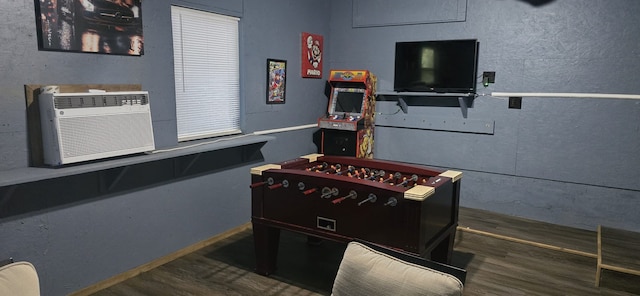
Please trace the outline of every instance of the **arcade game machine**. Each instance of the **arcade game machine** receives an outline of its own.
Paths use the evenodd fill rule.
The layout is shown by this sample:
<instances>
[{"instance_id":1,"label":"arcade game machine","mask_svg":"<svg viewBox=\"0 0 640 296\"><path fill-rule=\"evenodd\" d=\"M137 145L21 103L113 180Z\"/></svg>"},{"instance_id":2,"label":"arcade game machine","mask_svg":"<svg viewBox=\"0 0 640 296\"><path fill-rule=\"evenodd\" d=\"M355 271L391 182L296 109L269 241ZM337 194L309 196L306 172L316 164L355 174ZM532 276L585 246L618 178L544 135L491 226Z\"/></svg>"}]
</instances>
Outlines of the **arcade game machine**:
<instances>
[{"instance_id":1,"label":"arcade game machine","mask_svg":"<svg viewBox=\"0 0 640 296\"><path fill-rule=\"evenodd\" d=\"M331 87L327 116L318 119L318 126L320 128L321 138L318 152L325 155L348 156L360 158L373 158L373 141L374 133L376 77L367 70L331 70L328 81Z\"/></svg>"}]
</instances>

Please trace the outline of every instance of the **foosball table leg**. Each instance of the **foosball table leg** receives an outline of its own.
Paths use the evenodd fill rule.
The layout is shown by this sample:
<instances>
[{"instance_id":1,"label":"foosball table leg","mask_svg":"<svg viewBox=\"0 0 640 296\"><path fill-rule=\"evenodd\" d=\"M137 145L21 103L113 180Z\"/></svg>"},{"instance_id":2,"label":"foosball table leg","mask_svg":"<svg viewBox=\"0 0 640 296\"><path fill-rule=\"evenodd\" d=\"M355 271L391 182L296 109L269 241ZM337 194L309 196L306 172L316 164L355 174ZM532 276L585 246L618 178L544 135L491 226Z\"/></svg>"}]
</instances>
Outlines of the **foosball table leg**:
<instances>
[{"instance_id":1,"label":"foosball table leg","mask_svg":"<svg viewBox=\"0 0 640 296\"><path fill-rule=\"evenodd\" d=\"M274 273L276 269L277 256L278 252L280 236L280 229L271 227L257 223L253 223L253 234L255 243L254 243L256 258L256 273L267 276Z\"/></svg>"},{"instance_id":2,"label":"foosball table leg","mask_svg":"<svg viewBox=\"0 0 640 296\"><path fill-rule=\"evenodd\" d=\"M453 251L453 247L455 238L455 226L454 231L449 233L431 252L431 260L436 261L440 263L447 264L451 264L451 260Z\"/></svg>"}]
</instances>

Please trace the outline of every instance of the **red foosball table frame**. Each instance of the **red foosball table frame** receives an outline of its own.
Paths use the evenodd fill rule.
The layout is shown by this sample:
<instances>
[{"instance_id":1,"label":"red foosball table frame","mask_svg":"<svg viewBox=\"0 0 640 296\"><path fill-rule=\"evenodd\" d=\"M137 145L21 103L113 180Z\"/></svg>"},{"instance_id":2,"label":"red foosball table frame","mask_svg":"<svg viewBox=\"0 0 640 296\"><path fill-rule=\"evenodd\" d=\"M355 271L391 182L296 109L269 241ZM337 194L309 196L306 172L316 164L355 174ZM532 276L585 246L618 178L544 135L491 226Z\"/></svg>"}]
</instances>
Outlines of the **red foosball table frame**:
<instances>
[{"instance_id":1,"label":"red foosball table frame","mask_svg":"<svg viewBox=\"0 0 640 296\"><path fill-rule=\"evenodd\" d=\"M313 154L276 164L269 164L251 168L252 221L256 258L256 272L265 276L275 272L281 230L293 231L313 237L341 242L361 240L392 248L445 264L450 264L458 218L460 185L462 173L450 170L439 170L423 166L389 161L341 156L325 156L321 154Z\"/></svg>"}]
</instances>

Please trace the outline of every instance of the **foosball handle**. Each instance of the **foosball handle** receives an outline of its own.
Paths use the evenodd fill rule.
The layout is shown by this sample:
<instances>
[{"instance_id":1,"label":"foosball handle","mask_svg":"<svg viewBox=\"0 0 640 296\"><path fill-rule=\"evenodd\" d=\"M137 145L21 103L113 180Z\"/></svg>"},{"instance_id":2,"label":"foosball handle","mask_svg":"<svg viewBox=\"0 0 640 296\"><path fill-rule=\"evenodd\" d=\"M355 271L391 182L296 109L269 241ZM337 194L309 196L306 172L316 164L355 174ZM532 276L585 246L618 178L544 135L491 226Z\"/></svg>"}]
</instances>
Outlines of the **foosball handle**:
<instances>
[{"instance_id":1,"label":"foosball handle","mask_svg":"<svg viewBox=\"0 0 640 296\"><path fill-rule=\"evenodd\" d=\"M250 188L254 188L259 187L265 185L273 185L274 181L275 180L271 177L269 177L266 181L254 183L250 185Z\"/></svg>"},{"instance_id":2,"label":"foosball handle","mask_svg":"<svg viewBox=\"0 0 640 296\"><path fill-rule=\"evenodd\" d=\"M367 199L364 200L358 203L358 206L360 206L365 203L367 202L371 202L372 203L376 202L377 198L378 197L374 194L370 194Z\"/></svg>"},{"instance_id":3,"label":"foosball handle","mask_svg":"<svg viewBox=\"0 0 640 296\"><path fill-rule=\"evenodd\" d=\"M317 188L313 188L309 189L305 191L303 191L304 196L305 195L308 195L312 193L317 191Z\"/></svg>"}]
</instances>

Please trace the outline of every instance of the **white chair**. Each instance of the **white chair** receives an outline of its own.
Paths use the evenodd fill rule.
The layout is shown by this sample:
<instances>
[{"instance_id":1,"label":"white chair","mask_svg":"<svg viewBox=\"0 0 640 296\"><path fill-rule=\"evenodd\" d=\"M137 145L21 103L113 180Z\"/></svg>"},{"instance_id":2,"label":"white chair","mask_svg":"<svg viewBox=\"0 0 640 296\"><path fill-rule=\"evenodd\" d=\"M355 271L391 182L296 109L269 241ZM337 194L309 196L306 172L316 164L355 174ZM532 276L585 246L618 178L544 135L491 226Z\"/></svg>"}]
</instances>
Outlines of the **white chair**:
<instances>
[{"instance_id":1,"label":"white chair","mask_svg":"<svg viewBox=\"0 0 640 296\"><path fill-rule=\"evenodd\" d=\"M462 296L466 271L450 266L437 263L382 247L360 242L350 242L346 249L333 285L332 296L352 296L399 295L408 296L413 295Z\"/></svg>"},{"instance_id":2,"label":"white chair","mask_svg":"<svg viewBox=\"0 0 640 296\"><path fill-rule=\"evenodd\" d=\"M40 296L40 289L39 280L36 269L31 263L23 261L18 262L14 262L1 266L0 267L0 295L7 296Z\"/></svg>"}]
</instances>

